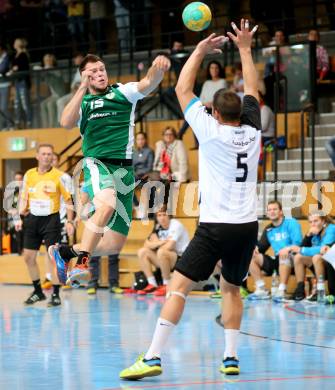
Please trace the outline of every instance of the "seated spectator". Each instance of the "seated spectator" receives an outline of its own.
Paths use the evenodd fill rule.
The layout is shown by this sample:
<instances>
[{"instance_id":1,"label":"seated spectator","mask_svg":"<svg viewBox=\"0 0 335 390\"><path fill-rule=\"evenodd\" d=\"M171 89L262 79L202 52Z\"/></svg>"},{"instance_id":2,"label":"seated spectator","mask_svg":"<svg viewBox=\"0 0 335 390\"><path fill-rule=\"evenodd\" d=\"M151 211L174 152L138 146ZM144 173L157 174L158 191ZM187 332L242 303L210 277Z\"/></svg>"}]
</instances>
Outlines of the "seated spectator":
<instances>
[{"instance_id":1,"label":"seated spectator","mask_svg":"<svg viewBox=\"0 0 335 390\"><path fill-rule=\"evenodd\" d=\"M28 41L22 37L14 40L13 46L16 52L15 56L12 62L12 67L8 74L11 75L17 73L19 74L14 77L15 95L14 105L15 115L15 125L19 129L22 119L23 127L30 128L32 124L32 109L30 99L30 92L31 82L29 73L29 56L27 50ZM21 114L24 113L24 116Z\"/></svg>"},{"instance_id":2,"label":"seated spectator","mask_svg":"<svg viewBox=\"0 0 335 390\"><path fill-rule=\"evenodd\" d=\"M136 187L141 188L148 181L149 175L153 168L154 154L153 150L148 146L147 142L147 138L146 133L140 132L136 134L135 141L135 148L133 154L133 163L136 181L140 180L140 184ZM145 203L140 205L139 200L134 192L134 197L133 201L138 218L143 218L146 213L149 201L147 194L143 194Z\"/></svg>"},{"instance_id":3,"label":"seated spectator","mask_svg":"<svg viewBox=\"0 0 335 390\"><path fill-rule=\"evenodd\" d=\"M181 70L189 56L189 51L186 50L183 43L179 41L174 41L172 47L170 51L171 69L175 74L176 79L178 79L180 74Z\"/></svg>"},{"instance_id":4,"label":"seated spectator","mask_svg":"<svg viewBox=\"0 0 335 390\"><path fill-rule=\"evenodd\" d=\"M321 248L333 244L335 241L335 226L328 217L324 216L321 212L316 211L309 214L309 223L310 227L300 246L293 247L292 250L295 254L294 259L294 266L297 283L297 287L293 295L293 297L297 302L305 298L304 280L305 276L305 267L311 268L313 265L317 280L319 279L321 275L325 278L325 261L322 259ZM307 298L310 301L316 301L317 297L316 293Z\"/></svg>"},{"instance_id":5,"label":"seated spectator","mask_svg":"<svg viewBox=\"0 0 335 390\"><path fill-rule=\"evenodd\" d=\"M6 130L12 127L11 124L11 120L9 115L9 111L8 107L9 103L9 94L10 82L3 79L6 75L10 68L10 61L9 56L7 52L6 47L3 43L0 42L0 130Z\"/></svg>"},{"instance_id":6,"label":"seated spectator","mask_svg":"<svg viewBox=\"0 0 335 390\"><path fill-rule=\"evenodd\" d=\"M62 75L59 71L49 71L57 66L56 57L52 54L45 54L43 58L43 69L48 71L43 74L42 78L47 84L51 92L50 96L45 99L41 102L40 108L41 116L41 128L56 127L57 125L57 100L65 94L65 86Z\"/></svg>"},{"instance_id":7,"label":"seated spectator","mask_svg":"<svg viewBox=\"0 0 335 390\"><path fill-rule=\"evenodd\" d=\"M61 97L57 100L57 114L58 122L60 122L61 115L65 107L71 99L74 94L77 90L80 84L81 80L80 72L79 71L79 66L82 61L84 57L83 54L79 53L73 57L73 63L76 67L77 68L73 77L71 84L71 92Z\"/></svg>"},{"instance_id":8,"label":"seated spectator","mask_svg":"<svg viewBox=\"0 0 335 390\"><path fill-rule=\"evenodd\" d=\"M237 63L233 70L234 75L233 82L231 88L241 99L242 100L244 96L244 82L242 74L242 65L241 63Z\"/></svg>"},{"instance_id":9,"label":"seated spectator","mask_svg":"<svg viewBox=\"0 0 335 390\"><path fill-rule=\"evenodd\" d=\"M138 252L138 256L141 269L147 278L148 284L144 289L137 292L140 296L152 293L156 296L165 296L172 272L177 260L185 250L189 242L189 236L187 231L183 225L178 221L170 218L166 211L166 207L164 205L156 214L157 223L153 231L145 242L143 247ZM153 272L153 266L161 270L163 281L163 285L158 287Z\"/></svg>"},{"instance_id":10,"label":"seated spectator","mask_svg":"<svg viewBox=\"0 0 335 390\"><path fill-rule=\"evenodd\" d=\"M187 181L189 177L188 170L188 161L186 149L182 141L177 139L177 134L175 129L171 127L166 127L163 132L163 140L156 142L155 157L153 168L159 175L159 179L166 185L165 192L164 204L168 204L168 199L171 181L181 183Z\"/></svg>"},{"instance_id":11,"label":"seated spectator","mask_svg":"<svg viewBox=\"0 0 335 390\"><path fill-rule=\"evenodd\" d=\"M323 80L329 71L329 55L327 51L323 46L319 45L320 37L320 33L316 30L310 30L308 36L308 40L311 41L315 41L317 45L316 47L317 69L317 75L318 81L319 81Z\"/></svg>"},{"instance_id":12,"label":"seated spectator","mask_svg":"<svg viewBox=\"0 0 335 390\"><path fill-rule=\"evenodd\" d=\"M285 218L283 214L281 202L277 201L269 201L267 208L267 216L271 222L264 230L256 248L250 266L249 271L254 280L256 285L256 289L254 293L250 295L250 299L269 299L269 293L265 288L265 284L262 278L263 273L267 276L271 276L274 271L279 272L280 279L280 283L276 299L280 299L284 298L288 280L293 266L293 262L291 256L293 249L300 245L302 241L302 234L300 225L296 219L292 218ZM266 255L267 250L272 247L275 256L273 257Z\"/></svg>"},{"instance_id":13,"label":"seated spectator","mask_svg":"<svg viewBox=\"0 0 335 390\"><path fill-rule=\"evenodd\" d=\"M124 292L119 286L119 254L108 255L108 269L109 289L110 293L121 294ZM95 295L98 287L99 276L100 272L100 265L101 257L97 256L94 256L89 259L89 266L91 274L91 278L88 284L87 293L90 295Z\"/></svg>"},{"instance_id":14,"label":"seated spectator","mask_svg":"<svg viewBox=\"0 0 335 390\"><path fill-rule=\"evenodd\" d=\"M263 144L274 139L275 135L275 116L271 108L265 103L263 94L259 91L259 101L261 114L262 134L262 144Z\"/></svg>"},{"instance_id":15,"label":"seated spectator","mask_svg":"<svg viewBox=\"0 0 335 390\"><path fill-rule=\"evenodd\" d=\"M326 278L328 282L328 294L325 298L325 304L327 305L331 305L335 304L335 270L333 266L333 265L326 261L325 262ZM320 252L322 256L330 249L330 245L327 245L322 247Z\"/></svg>"}]
</instances>

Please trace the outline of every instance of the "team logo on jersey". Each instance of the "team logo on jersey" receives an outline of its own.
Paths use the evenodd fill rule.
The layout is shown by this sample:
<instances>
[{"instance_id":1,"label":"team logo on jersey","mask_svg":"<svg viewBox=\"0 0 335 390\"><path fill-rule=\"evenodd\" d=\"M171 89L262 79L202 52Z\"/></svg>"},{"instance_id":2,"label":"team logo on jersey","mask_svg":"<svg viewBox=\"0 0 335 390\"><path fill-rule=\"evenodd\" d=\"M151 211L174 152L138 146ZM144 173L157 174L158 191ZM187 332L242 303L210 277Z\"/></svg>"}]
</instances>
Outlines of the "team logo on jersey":
<instances>
[{"instance_id":1,"label":"team logo on jersey","mask_svg":"<svg viewBox=\"0 0 335 390\"><path fill-rule=\"evenodd\" d=\"M115 93L113 92L109 93L106 95L106 97L107 99L111 100L115 97Z\"/></svg>"}]
</instances>

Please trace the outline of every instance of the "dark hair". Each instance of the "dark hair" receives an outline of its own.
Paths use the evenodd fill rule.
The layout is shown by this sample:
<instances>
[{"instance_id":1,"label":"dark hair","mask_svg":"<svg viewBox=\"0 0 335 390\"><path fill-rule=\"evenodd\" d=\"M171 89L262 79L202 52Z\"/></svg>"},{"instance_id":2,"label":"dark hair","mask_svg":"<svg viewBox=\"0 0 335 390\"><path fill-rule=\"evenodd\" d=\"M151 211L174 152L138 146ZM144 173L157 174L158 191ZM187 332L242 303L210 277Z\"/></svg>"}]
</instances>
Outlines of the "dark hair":
<instances>
[{"instance_id":1,"label":"dark hair","mask_svg":"<svg viewBox=\"0 0 335 390\"><path fill-rule=\"evenodd\" d=\"M279 208L281 212L282 210L282 205L280 201L276 200L270 200L267 205L267 207L272 204L276 204Z\"/></svg>"},{"instance_id":2,"label":"dark hair","mask_svg":"<svg viewBox=\"0 0 335 390\"><path fill-rule=\"evenodd\" d=\"M83 59L79 66L79 70L80 74L84 71L85 68L88 63L93 63L100 62L104 63L104 61L98 56L91 54L87 54Z\"/></svg>"},{"instance_id":3,"label":"dark hair","mask_svg":"<svg viewBox=\"0 0 335 390\"><path fill-rule=\"evenodd\" d=\"M239 96L234 92L228 91L225 89L220 89L214 94L213 103L213 109L216 110L224 121L239 121L241 113L241 100Z\"/></svg>"},{"instance_id":4,"label":"dark hair","mask_svg":"<svg viewBox=\"0 0 335 390\"><path fill-rule=\"evenodd\" d=\"M177 133L176 129L171 126L168 126L163 130L162 135L166 135L165 134L167 130L171 130L174 135L175 138L177 138Z\"/></svg>"},{"instance_id":5,"label":"dark hair","mask_svg":"<svg viewBox=\"0 0 335 390\"><path fill-rule=\"evenodd\" d=\"M162 206L156 211L156 215L159 213L167 213L167 206L166 204L162 204Z\"/></svg>"},{"instance_id":6,"label":"dark hair","mask_svg":"<svg viewBox=\"0 0 335 390\"><path fill-rule=\"evenodd\" d=\"M19 175L24 176L24 173L21 171L16 171L14 174L14 176Z\"/></svg>"},{"instance_id":7,"label":"dark hair","mask_svg":"<svg viewBox=\"0 0 335 390\"><path fill-rule=\"evenodd\" d=\"M207 80L211 80L212 79L209 70L211 65L214 64L218 66L219 68L219 77L221 78L225 78L225 71L221 64L217 61L213 60L208 63L206 73L206 78Z\"/></svg>"},{"instance_id":8,"label":"dark hair","mask_svg":"<svg viewBox=\"0 0 335 390\"><path fill-rule=\"evenodd\" d=\"M147 134L141 131L139 133L138 131L135 135L135 139L138 135L142 135L145 139L146 141L147 139Z\"/></svg>"}]
</instances>

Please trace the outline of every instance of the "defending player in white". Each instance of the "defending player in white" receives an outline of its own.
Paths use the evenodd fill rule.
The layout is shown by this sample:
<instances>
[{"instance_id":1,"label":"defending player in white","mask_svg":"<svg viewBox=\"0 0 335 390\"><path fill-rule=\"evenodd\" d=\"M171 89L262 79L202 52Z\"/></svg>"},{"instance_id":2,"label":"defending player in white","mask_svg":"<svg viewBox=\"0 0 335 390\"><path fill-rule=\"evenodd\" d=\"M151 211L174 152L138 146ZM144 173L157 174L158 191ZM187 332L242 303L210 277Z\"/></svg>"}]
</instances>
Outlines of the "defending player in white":
<instances>
[{"instance_id":1,"label":"defending player in white","mask_svg":"<svg viewBox=\"0 0 335 390\"><path fill-rule=\"evenodd\" d=\"M234 33L228 33L229 38L238 46L242 64L245 93L242 105L239 97L235 93L223 90L216 92L213 103L213 114L209 115L197 97L192 92L200 65L207 54L220 52L224 43L228 38L213 34L199 43L183 68L176 87L176 92L186 120L192 128L199 141L199 177L200 223L190 244L177 264L168 290L167 299L161 311L150 347L146 353L140 356L134 364L120 373L121 379L140 379L146 377L160 375L162 371L160 356L165 344L173 329L181 318L187 296L197 281L207 279L213 271L218 260L222 261L221 287L223 299L221 320L225 329L225 349L220 372L229 375L236 375L240 373L237 349L237 344L243 309L239 288L248 273L249 266L256 243L258 230L256 196L257 169L260 150L261 134L261 123L258 99L258 78L251 54L251 42L257 26L249 32L249 21L242 19L240 29L232 22Z\"/></svg>"}]
</instances>

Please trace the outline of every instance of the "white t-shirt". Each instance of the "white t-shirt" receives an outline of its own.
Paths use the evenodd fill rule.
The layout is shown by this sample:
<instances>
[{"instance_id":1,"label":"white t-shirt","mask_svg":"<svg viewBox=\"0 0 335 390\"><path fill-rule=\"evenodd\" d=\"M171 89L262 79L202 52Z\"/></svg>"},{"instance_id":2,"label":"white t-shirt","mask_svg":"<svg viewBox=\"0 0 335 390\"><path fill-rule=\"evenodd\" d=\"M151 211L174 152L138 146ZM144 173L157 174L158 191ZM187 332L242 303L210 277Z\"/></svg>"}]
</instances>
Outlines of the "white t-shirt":
<instances>
[{"instance_id":1,"label":"white t-shirt","mask_svg":"<svg viewBox=\"0 0 335 390\"><path fill-rule=\"evenodd\" d=\"M274 137L275 135L275 117L273 112L269 106L263 105L261 108L261 116L262 132L262 136L265 137Z\"/></svg>"},{"instance_id":2,"label":"white t-shirt","mask_svg":"<svg viewBox=\"0 0 335 390\"><path fill-rule=\"evenodd\" d=\"M257 171L260 152L261 134L261 126L259 104L253 96L244 96L240 127L222 125L210 115L206 113L205 108L197 98L192 99L185 111L185 119L191 126L199 142L199 186L200 222L219 223L229 223L236 224L252 222L257 220L257 195L256 191L257 179Z\"/></svg>"},{"instance_id":3,"label":"white t-shirt","mask_svg":"<svg viewBox=\"0 0 335 390\"><path fill-rule=\"evenodd\" d=\"M220 79L215 81L211 80L206 80L203 85L201 90L200 99L203 104L211 102L213 102L214 95L217 90L228 87L225 79Z\"/></svg>"},{"instance_id":4,"label":"white t-shirt","mask_svg":"<svg viewBox=\"0 0 335 390\"><path fill-rule=\"evenodd\" d=\"M185 227L179 221L175 219L171 219L170 224L168 229L164 229L159 225L158 229L156 229L156 234L160 240L172 240L176 242L176 251L179 257L184 252L190 241L188 233Z\"/></svg>"},{"instance_id":5,"label":"white t-shirt","mask_svg":"<svg viewBox=\"0 0 335 390\"><path fill-rule=\"evenodd\" d=\"M71 176L66 173L63 173L63 174L60 180L61 180L63 185L68 192L72 195L74 194L74 192L72 180ZM61 197L60 200L60 211L59 209L60 219L63 224L66 221L67 217L66 203L65 202L63 197Z\"/></svg>"}]
</instances>

